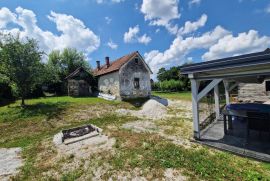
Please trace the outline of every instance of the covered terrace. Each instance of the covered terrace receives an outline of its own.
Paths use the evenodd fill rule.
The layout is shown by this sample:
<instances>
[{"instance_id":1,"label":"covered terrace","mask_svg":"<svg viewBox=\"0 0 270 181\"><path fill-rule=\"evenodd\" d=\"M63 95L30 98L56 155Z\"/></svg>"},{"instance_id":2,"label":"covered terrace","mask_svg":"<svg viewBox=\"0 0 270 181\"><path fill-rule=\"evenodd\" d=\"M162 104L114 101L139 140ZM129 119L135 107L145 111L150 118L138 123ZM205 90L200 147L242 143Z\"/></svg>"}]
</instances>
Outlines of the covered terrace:
<instances>
[{"instance_id":1,"label":"covered terrace","mask_svg":"<svg viewBox=\"0 0 270 181\"><path fill-rule=\"evenodd\" d=\"M268 49L262 52L255 53L198 63L183 66L181 69L181 73L188 76L191 80L192 96L193 125L194 133L194 137L198 142L220 149L232 152L241 155L265 161L270 162L270 122L269 118L270 112L270 105L264 104L248 103L250 104L242 103L234 104L230 102L230 93L240 83L253 83L260 84L265 80L270 79L270 50ZM199 111L199 104L203 97L207 95L210 91L214 92L215 121L210 124L206 128L202 128L201 124L203 120L200 120ZM225 108L221 110L220 97L220 87L224 88L226 104ZM200 83L208 81L208 84L202 89L200 89ZM224 86L220 86L220 84L224 84Z\"/></svg>"}]
</instances>

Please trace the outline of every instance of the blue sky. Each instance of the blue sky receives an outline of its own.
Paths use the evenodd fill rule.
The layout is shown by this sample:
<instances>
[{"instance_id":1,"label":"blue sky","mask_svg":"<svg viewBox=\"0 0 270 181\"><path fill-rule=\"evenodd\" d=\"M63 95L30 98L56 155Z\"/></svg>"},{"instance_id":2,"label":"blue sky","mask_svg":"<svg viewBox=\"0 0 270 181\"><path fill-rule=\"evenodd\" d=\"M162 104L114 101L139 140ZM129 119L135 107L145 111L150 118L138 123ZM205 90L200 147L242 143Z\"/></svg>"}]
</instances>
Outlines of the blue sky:
<instances>
[{"instance_id":1,"label":"blue sky","mask_svg":"<svg viewBox=\"0 0 270 181\"><path fill-rule=\"evenodd\" d=\"M96 66L95 61L98 60L104 61L104 56L109 56L112 60L133 51L139 50L155 73L161 67L168 67L182 64L188 61L199 62L230 56L259 51L263 50L270 46L270 28L269 24L270 16L270 0L141 0L137 1L133 0L32 0L0 0L0 31L15 33L20 32L22 38L27 36L35 38L39 41L41 49L48 53L54 49L62 49L66 47L74 47L85 53L92 67Z\"/></svg>"}]
</instances>

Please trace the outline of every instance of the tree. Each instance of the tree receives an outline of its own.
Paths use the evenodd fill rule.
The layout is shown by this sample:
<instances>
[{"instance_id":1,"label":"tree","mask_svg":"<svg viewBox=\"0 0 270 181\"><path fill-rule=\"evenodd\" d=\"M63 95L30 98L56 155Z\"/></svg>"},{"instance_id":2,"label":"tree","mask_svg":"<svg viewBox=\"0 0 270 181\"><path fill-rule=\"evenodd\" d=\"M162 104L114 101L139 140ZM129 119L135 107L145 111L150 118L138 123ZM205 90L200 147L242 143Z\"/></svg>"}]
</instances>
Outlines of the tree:
<instances>
[{"instance_id":1,"label":"tree","mask_svg":"<svg viewBox=\"0 0 270 181\"><path fill-rule=\"evenodd\" d=\"M160 68L157 74L157 78L159 82L159 83L155 85L159 88L159 89L169 91L190 90L190 81L187 76L181 75L179 66L175 67L171 67L171 68L167 70L164 68ZM175 81L172 81L173 80Z\"/></svg>"},{"instance_id":2,"label":"tree","mask_svg":"<svg viewBox=\"0 0 270 181\"><path fill-rule=\"evenodd\" d=\"M82 52L79 52L75 49L69 48L65 48L61 53L59 50L55 50L51 52L48 56L48 61L46 65L47 79L46 84L58 94L62 94L66 91L64 91L64 87L65 77L68 77L67 76L78 68L81 67L85 68L86 70L90 70L90 66L86 60L86 58Z\"/></svg>"},{"instance_id":3,"label":"tree","mask_svg":"<svg viewBox=\"0 0 270 181\"><path fill-rule=\"evenodd\" d=\"M25 40L20 40L19 35L15 36L9 35L0 35L0 56L1 60L0 65L0 73L8 79L9 84L15 84L16 87L21 98L21 104L24 108L25 104L25 97L37 84L41 83L42 79L43 66L41 61L41 57L43 52L39 51L39 48L36 41L34 39L30 39L26 38Z\"/></svg>"}]
</instances>

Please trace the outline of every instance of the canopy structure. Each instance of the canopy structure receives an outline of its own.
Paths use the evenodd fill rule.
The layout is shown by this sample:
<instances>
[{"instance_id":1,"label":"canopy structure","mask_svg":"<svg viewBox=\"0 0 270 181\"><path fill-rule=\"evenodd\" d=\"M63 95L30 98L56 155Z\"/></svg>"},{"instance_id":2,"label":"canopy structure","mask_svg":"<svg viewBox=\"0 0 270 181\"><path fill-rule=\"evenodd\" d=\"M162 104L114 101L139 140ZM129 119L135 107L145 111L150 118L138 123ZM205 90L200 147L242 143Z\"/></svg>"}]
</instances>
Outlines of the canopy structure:
<instances>
[{"instance_id":1,"label":"canopy structure","mask_svg":"<svg viewBox=\"0 0 270 181\"><path fill-rule=\"evenodd\" d=\"M219 92L218 85L223 82L224 83L226 100L226 104L230 104L230 91L238 85L238 83L262 83L266 79L270 79L270 49L266 49L265 51L261 52L231 57L215 60L200 63L192 64L181 67L181 73L186 75L190 78L191 82L192 96L192 101L193 119L194 135L195 139L200 139L199 112L199 101L212 90L214 90L215 108L216 118L220 116L219 97ZM200 82L206 80L211 81L203 90L199 91Z\"/></svg>"}]
</instances>

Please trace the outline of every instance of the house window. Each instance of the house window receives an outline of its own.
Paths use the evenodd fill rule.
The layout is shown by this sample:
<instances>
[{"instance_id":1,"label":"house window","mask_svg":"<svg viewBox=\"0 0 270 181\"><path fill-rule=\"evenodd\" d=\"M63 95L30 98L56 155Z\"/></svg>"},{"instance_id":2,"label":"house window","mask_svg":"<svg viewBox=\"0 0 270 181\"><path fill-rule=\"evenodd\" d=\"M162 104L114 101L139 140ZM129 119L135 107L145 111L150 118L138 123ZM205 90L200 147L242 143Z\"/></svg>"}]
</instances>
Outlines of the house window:
<instances>
[{"instance_id":1,"label":"house window","mask_svg":"<svg viewBox=\"0 0 270 181\"><path fill-rule=\"evenodd\" d=\"M140 85L139 80L141 79L137 78L134 78L134 87L135 89L139 89L140 87Z\"/></svg>"},{"instance_id":2,"label":"house window","mask_svg":"<svg viewBox=\"0 0 270 181\"><path fill-rule=\"evenodd\" d=\"M265 81L265 85L266 91L270 91L270 81Z\"/></svg>"},{"instance_id":3,"label":"house window","mask_svg":"<svg viewBox=\"0 0 270 181\"><path fill-rule=\"evenodd\" d=\"M135 63L138 64L139 60L138 58L135 58Z\"/></svg>"}]
</instances>

